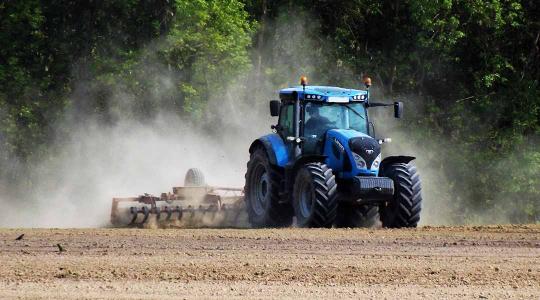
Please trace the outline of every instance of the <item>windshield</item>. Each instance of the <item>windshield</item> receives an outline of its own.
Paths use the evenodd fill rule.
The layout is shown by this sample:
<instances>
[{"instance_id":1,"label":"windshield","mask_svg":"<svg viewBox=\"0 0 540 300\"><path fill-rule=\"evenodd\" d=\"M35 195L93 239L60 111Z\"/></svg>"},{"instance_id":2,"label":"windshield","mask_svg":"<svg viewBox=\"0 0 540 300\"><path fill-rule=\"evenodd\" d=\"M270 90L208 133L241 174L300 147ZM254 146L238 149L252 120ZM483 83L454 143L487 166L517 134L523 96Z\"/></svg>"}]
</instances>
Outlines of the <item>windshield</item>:
<instances>
[{"instance_id":1,"label":"windshield","mask_svg":"<svg viewBox=\"0 0 540 300\"><path fill-rule=\"evenodd\" d=\"M305 104L304 131L304 136L314 138L320 138L328 129L352 129L367 134L367 120L366 111L363 103L323 103L309 102Z\"/></svg>"}]
</instances>

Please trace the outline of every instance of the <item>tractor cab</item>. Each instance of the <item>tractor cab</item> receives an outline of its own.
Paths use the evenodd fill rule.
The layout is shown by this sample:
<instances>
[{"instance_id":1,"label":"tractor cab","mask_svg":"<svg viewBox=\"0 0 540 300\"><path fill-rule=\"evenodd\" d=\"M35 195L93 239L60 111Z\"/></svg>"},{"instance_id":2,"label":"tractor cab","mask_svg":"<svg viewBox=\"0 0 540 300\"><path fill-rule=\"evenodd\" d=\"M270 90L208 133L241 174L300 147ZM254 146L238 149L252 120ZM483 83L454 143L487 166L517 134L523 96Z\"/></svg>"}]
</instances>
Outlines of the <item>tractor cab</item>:
<instances>
[{"instance_id":1,"label":"tractor cab","mask_svg":"<svg viewBox=\"0 0 540 300\"><path fill-rule=\"evenodd\" d=\"M300 158L304 160L324 158L326 163L333 166L333 171L340 174L340 178L350 179L357 175L377 176L382 157L380 145L386 140L376 140L374 132L369 128L374 128L373 124L369 122L368 108L379 106L393 106L396 119L401 117L403 106L401 102L390 104L369 102L369 88L372 81L368 78L364 80L366 90L350 89L326 86L308 86L306 78L302 78L300 86L283 89L279 92L280 100L274 100L270 102L271 115L279 117L277 125L272 127L285 143L285 148L288 155L296 159L289 160L289 164L295 164Z\"/></svg>"},{"instance_id":2,"label":"tractor cab","mask_svg":"<svg viewBox=\"0 0 540 300\"><path fill-rule=\"evenodd\" d=\"M294 115L295 99L297 98L301 99L299 121L300 119L300 136L302 140L301 150L303 155L323 154L323 146L327 132L332 129L345 130L352 130L361 133L365 135L369 135L368 117L366 106L368 94L367 91L324 86L309 86L304 90L302 86L284 89L280 91L281 107L277 128L278 133L285 139L290 136L294 135Z\"/></svg>"}]
</instances>

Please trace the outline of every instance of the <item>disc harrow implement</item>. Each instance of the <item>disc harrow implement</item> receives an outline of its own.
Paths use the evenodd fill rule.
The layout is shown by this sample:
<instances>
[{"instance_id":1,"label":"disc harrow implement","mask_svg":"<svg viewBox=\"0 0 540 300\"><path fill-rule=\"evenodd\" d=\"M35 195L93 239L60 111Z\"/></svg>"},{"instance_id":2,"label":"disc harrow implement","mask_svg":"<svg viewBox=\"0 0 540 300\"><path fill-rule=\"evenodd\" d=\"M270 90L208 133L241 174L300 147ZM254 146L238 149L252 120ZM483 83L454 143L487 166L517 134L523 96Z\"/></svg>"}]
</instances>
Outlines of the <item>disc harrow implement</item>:
<instances>
[{"instance_id":1,"label":"disc harrow implement","mask_svg":"<svg viewBox=\"0 0 540 300\"><path fill-rule=\"evenodd\" d=\"M244 227L248 225L243 200L243 188L217 187L204 185L204 178L199 170L190 169L186 175L185 186L181 187L173 187L172 193L162 193L159 197L147 194L136 197L120 198L112 198L111 222L113 226L122 227L143 227L147 226L166 227Z\"/></svg>"}]
</instances>

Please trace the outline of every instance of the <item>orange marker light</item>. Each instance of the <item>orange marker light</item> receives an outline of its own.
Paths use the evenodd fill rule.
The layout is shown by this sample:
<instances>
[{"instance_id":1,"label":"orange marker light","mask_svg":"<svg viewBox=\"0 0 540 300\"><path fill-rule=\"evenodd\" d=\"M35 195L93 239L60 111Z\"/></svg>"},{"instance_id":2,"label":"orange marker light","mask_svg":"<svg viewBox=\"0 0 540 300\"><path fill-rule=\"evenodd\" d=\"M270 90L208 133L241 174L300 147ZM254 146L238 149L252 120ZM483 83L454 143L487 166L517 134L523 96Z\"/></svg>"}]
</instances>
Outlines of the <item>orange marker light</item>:
<instances>
[{"instance_id":1,"label":"orange marker light","mask_svg":"<svg viewBox=\"0 0 540 300\"><path fill-rule=\"evenodd\" d=\"M300 81L301 85L303 86L307 85L308 81L307 77L305 76L301 76Z\"/></svg>"},{"instance_id":2,"label":"orange marker light","mask_svg":"<svg viewBox=\"0 0 540 300\"><path fill-rule=\"evenodd\" d=\"M371 79L370 77L366 75L366 76L363 77L363 83L365 84L366 88L369 88L371 85Z\"/></svg>"}]
</instances>

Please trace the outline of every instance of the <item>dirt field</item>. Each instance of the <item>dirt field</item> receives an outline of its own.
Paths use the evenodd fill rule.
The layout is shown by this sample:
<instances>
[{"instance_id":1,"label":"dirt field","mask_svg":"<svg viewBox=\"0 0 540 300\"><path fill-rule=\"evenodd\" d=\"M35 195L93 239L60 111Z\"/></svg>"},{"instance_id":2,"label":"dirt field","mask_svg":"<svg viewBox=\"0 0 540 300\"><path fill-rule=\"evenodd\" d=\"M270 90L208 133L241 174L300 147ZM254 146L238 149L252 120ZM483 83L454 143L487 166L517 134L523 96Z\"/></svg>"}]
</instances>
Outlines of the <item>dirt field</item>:
<instances>
[{"instance_id":1,"label":"dirt field","mask_svg":"<svg viewBox=\"0 0 540 300\"><path fill-rule=\"evenodd\" d=\"M144 298L320 298L440 298L509 298L540 299L540 225L516 226L423 228L412 230L355 229L351 230L315 230L293 229L272 230L200 229L196 230L112 229L61 230L53 229L0 229L0 298L110 298L121 299ZM15 239L24 232L22 240ZM65 250L60 252L57 243Z\"/></svg>"}]
</instances>

